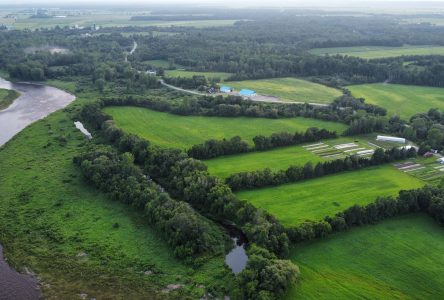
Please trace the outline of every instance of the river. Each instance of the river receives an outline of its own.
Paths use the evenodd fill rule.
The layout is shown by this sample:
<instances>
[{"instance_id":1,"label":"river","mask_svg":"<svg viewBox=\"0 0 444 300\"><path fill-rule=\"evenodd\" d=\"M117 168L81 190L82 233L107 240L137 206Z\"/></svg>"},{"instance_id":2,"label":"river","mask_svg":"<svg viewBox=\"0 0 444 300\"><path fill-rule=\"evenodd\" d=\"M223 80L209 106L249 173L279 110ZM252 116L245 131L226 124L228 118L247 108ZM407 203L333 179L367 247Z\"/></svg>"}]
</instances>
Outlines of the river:
<instances>
[{"instance_id":1,"label":"river","mask_svg":"<svg viewBox=\"0 0 444 300\"><path fill-rule=\"evenodd\" d=\"M12 83L0 78L0 88L7 89L12 89L17 91L21 94L7 109L0 111L0 147L4 144L16 134L32 123L40 119L45 117L51 113L66 106L74 100L75 96L56 88L43 85L24 83Z\"/></svg>"},{"instance_id":2,"label":"river","mask_svg":"<svg viewBox=\"0 0 444 300\"><path fill-rule=\"evenodd\" d=\"M24 83L12 83L0 78L0 88L7 89L12 89L20 92L20 96L7 109L0 111L0 147L10 140L11 138L30 124L45 117L51 113L64 107L75 100L75 96L56 88L43 85ZM29 300L39 299L40 295L37 280L29 275L21 274L12 269L6 262L3 257L3 252L0 244L0 299L12 299Z\"/></svg>"}]
</instances>

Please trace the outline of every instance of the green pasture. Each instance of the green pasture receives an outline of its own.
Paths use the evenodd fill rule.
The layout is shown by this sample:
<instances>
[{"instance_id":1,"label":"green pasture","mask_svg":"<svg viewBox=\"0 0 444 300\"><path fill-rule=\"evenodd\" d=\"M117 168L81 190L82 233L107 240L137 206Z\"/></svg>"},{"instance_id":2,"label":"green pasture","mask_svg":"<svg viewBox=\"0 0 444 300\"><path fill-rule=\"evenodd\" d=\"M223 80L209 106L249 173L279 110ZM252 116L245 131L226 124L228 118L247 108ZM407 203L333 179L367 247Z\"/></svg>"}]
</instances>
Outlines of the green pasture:
<instances>
[{"instance_id":1,"label":"green pasture","mask_svg":"<svg viewBox=\"0 0 444 300\"><path fill-rule=\"evenodd\" d=\"M283 147L267 151L261 151L227 156L223 156L205 161L205 163L208 167L209 172L214 175L225 178L235 173L259 170L269 168L274 171L283 170L292 165L302 166L308 162L316 163L320 161L324 161L329 160L303 147L304 145L298 145L296 146ZM324 140L321 142L331 146L346 143L354 142L361 147L368 149L374 149L367 142L367 137L342 137L335 139ZM305 146L318 143L319 142L304 144ZM339 158L338 156L331 159ZM373 141L370 137L369 140Z\"/></svg>"},{"instance_id":2,"label":"green pasture","mask_svg":"<svg viewBox=\"0 0 444 300\"><path fill-rule=\"evenodd\" d=\"M354 97L361 98L365 98L367 103L378 105L387 109L389 116L396 114L397 115L404 119L408 119L413 115L417 113L427 112L431 108L444 109L444 88L417 86L415 86L392 84L377 83L373 84L353 85L347 87L351 92Z\"/></svg>"},{"instance_id":3,"label":"green pasture","mask_svg":"<svg viewBox=\"0 0 444 300\"><path fill-rule=\"evenodd\" d=\"M262 208L272 214L286 226L292 226L300 224L306 220L319 220L328 215L332 215L356 204L363 205L375 201L378 196L396 195L400 190L417 188L423 186L425 182L399 171L391 165L384 165L360 170L330 175L315 179L272 187L238 192L237 195L240 199L248 201L257 207Z\"/></svg>"},{"instance_id":4,"label":"green pasture","mask_svg":"<svg viewBox=\"0 0 444 300\"><path fill-rule=\"evenodd\" d=\"M313 299L317 300L328 299L441 299L444 292L444 278L441 273L444 268L444 229L436 224L429 216L419 214L404 216L386 220L376 225L367 226L336 234L323 239L296 246L291 252L290 259L300 267L301 275L299 282L289 293L286 299Z\"/></svg>"},{"instance_id":5,"label":"green pasture","mask_svg":"<svg viewBox=\"0 0 444 300\"><path fill-rule=\"evenodd\" d=\"M218 78L221 80L225 80L226 79L232 75L231 73L219 72L202 72L196 71L176 70L165 70L165 75L168 77L181 77L190 78L194 76L205 76L207 79Z\"/></svg>"},{"instance_id":6,"label":"green pasture","mask_svg":"<svg viewBox=\"0 0 444 300\"><path fill-rule=\"evenodd\" d=\"M30 18L31 14L13 13L18 17L16 21L11 18L4 18L5 14L0 17L0 22L12 26L17 29L25 29L52 28L58 26L62 27L67 26L73 26L86 27L94 25L102 27L115 27L138 26L157 26L161 27L184 26L196 27L198 28L224 26L230 26L239 20L196 20L162 21L135 21L131 20L132 16L138 14L135 12L121 12L97 11L89 14L71 15L65 14L67 16L63 18ZM64 12L59 14L64 16Z\"/></svg>"},{"instance_id":7,"label":"green pasture","mask_svg":"<svg viewBox=\"0 0 444 300\"><path fill-rule=\"evenodd\" d=\"M257 135L270 135L276 132L287 131L291 132L304 131L308 128L313 127L323 128L340 132L346 129L344 124L313 119L305 118L272 119L262 118L234 117L181 116L167 113L154 111L149 109L136 107L107 107L103 110L108 114L112 116L118 126L127 132L139 135L157 145L180 148L188 148L196 144L202 143L209 139L216 139L231 138L235 136L239 136L244 139L251 142L253 137Z\"/></svg>"},{"instance_id":8,"label":"green pasture","mask_svg":"<svg viewBox=\"0 0 444 300\"><path fill-rule=\"evenodd\" d=\"M37 274L43 283L45 299L69 299L80 293L111 299L131 298L136 299L152 297L169 284L185 284L182 293L198 299L205 290L199 286L224 285L217 282L228 273L222 257L205 259L200 267L192 267L176 259L166 242L146 221L145 217L128 206L111 200L105 195L85 183L78 169L73 163L73 157L87 150L89 143L75 127L70 116L65 111L60 111L27 127L0 149L0 226L1 230L0 241L10 264L20 270L25 266ZM152 272L150 276L145 275L146 270Z\"/></svg>"},{"instance_id":9,"label":"green pasture","mask_svg":"<svg viewBox=\"0 0 444 300\"><path fill-rule=\"evenodd\" d=\"M275 78L271 79L252 80L228 82L225 84L238 90L242 89L250 89L256 91L259 95L273 96L278 98L283 101L294 102L326 103L330 103L336 98L340 97L343 93L339 90L305 80L294 78Z\"/></svg>"},{"instance_id":10,"label":"green pasture","mask_svg":"<svg viewBox=\"0 0 444 300\"><path fill-rule=\"evenodd\" d=\"M381 58L402 56L417 55L444 55L444 46L422 45L404 45L406 46L396 47L372 46L346 47L322 48L318 48L310 50L311 53L317 55L335 55L337 54L350 56L354 56L366 59L374 59Z\"/></svg>"}]
</instances>

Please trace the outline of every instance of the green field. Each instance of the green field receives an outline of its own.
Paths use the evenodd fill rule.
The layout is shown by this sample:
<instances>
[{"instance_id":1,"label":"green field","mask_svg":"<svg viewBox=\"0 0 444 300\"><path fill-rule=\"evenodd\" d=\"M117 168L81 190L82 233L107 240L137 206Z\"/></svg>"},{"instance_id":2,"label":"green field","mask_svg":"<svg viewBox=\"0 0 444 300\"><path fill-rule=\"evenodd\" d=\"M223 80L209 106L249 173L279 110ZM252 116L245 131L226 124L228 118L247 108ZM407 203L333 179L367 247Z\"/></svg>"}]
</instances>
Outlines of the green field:
<instances>
[{"instance_id":1,"label":"green field","mask_svg":"<svg viewBox=\"0 0 444 300\"><path fill-rule=\"evenodd\" d=\"M418 46L408 45L400 47L367 46L351 47L320 48L310 50L311 53L317 55L324 55L328 54L331 55L342 54L340 55L354 56L366 59L373 59L390 57L414 55L444 55L444 46L422 45Z\"/></svg>"},{"instance_id":2,"label":"green field","mask_svg":"<svg viewBox=\"0 0 444 300\"><path fill-rule=\"evenodd\" d=\"M64 27L65 26L71 26L88 27L94 25L102 27L115 27L138 26L157 26L161 27L182 26L190 26L200 28L207 27L226 26L230 26L239 20L194 20L172 21L149 21L136 21L130 20L132 16L140 14L140 12L126 11L120 13L108 11L97 11L76 15L68 15L64 13L60 13L60 15L67 15L66 18L30 18L31 14L29 13L13 13L17 18L16 22L13 18L4 18L8 14L5 12L0 12L0 23L5 25L12 26L16 29L27 29L48 28L52 28L56 26Z\"/></svg>"},{"instance_id":3,"label":"green field","mask_svg":"<svg viewBox=\"0 0 444 300\"><path fill-rule=\"evenodd\" d=\"M253 80L230 82L226 82L227 85L236 89L236 90L247 89L255 90L258 94L277 97L282 101L297 102L331 103L336 98L342 96L342 91L319 84L304 80L295 78L275 78L273 79Z\"/></svg>"},{"instance_id":4,"label":"green field","mask_svg":"<svg viewBox=\"0 0 444 300\"><path fill-rule=\"evenodd\" d=\"M45 299L70 299L81 292L100 298L113 299L129 298L133 299L150 298L167 285L175 283L185 284L184 290L198 299L205 289L197 286L224 285L217 282L228 273L222 257L206 259L204 264L197 268L186 265L176 259L164 240L145 220L143 214L133 211L131 207L111 200L101 192L88 186L83 180L78 168L72 162L73 157L85 151L88 146L86 139L73 125L71 117L62 110L26 128L0 149L0 225L1 230L0 239L9 262L20 269L26 265L42 279ZM59 142L62 137L68 142L65 146ZM148 270L155 273L149 276L143 274ZM118 229L112 226L117 223Z\"/></svg>"},{"instance_id":5,"label":"green field","mask_svg":"<svg viewBox=\"0 0 444 300\"><path fill-rule=\"evenodd\" d=\"M214 175L225 178L232 174L242 172L260 170L267 168L269 168L274 171L286 169L292 165L296 165L303 166L305 163L310 162L314 163L327 160L327 158L323 158L319 155L308 150L301 145L274 149L269 151L264 151L256 152L234 155L224 156L204 161L208 168L209 172ZM372 149L375 147L369 147L367 140L360 137L342 137L344 138L332 139L323 141L323 143L330 145L337 145L343 143L347 143L354 142L361 147L365 147L368 149ZM313 142L306 145L314 144Z\"/></svg>"},{"instance_id":6,"label":"green field","mask_svg":"<svg viewBox=\"0 0 444 300\"><path fill-rule=\"evenodd\" d=\"M378 84L368 84L348 86L347 88L351 91L353 96L359 98L365 98L367 103L375 104L387 109L389 116L396 114L400 116L401 118L406 119L417 113L427 112L431 108L435 108L444 109L444 88L402 85L377 83Z\"/></svg>"},{"instance_id":7,"label":"green field","mask_svg":"<svg viewBox=\"0 0 444 300\"><path fill-rule=\"evenodd\" d=\"M232 75L231 73L217 72L202 72L196 71L176 70L165 70L165 75L168 77L181 77L190 78L194 76L204 76L209 79L214 78L219 78L220 80L224 80L231 76Z\"/></svg>"},{"instance_id":8,"label":"green field","mask_svg":"<svg viewBox=\"0 0 444 300\"><path fill-rule=\"evenodd\" d=\"M332 215L356 204L366 204L375 201L378 196L396 195L402 189L411 189L423 186L425 182L397 170L391 165L381 166L327 176L301 182L260 189L243 191L236 193L239 198L250 202L257 207L262 208L274 215L283 224L287 226L297 225L306 220L319 220L328 215Z\"/></svg>"},{"instance_id":9,"label":"green field","mask_svg":"<svg viewBox=\"0 0 444 300\"><path fill-rule=\"evenodd\" d=\"M107 107L103 110L112 116L118 126L126 131L140 136L149 140L153 143L158 145L179 148L188 148L192 146L203 142L209 139L214 139L231 138L238 135L246 140L251 141L253 137L260 134L265 135L270 135L275 132L288 131L292 132L299 131L304 131L308 128L313 127L324 128L341 132L345 129L345 125L338 123L305 118L276 119L238 117L234 118L222 117L190 116L182 116L150 110L145 108L131 107Z\"/></svg>"},{"instance_id":10,"label":"green field","mask_svg":"<svg viewBox=\"0 0 444 300\"><path fill-rule=\"evenodd\" d=\"M20 94L17 92L13 90L0 89L0 111L5 109L9 107L17 97L19 97Z\"/></svg>"},{"instance_id":11,"label":"green field","mask_svg":"<svg viewBox=\"0 0 444 300\"><path fill-rule=\"evenodd\" d=\"M444 278L441 273L444 268L444 229L436 224L430 217L420 214L400 217L384 221L380 224L353 229L347 232L339 233L324 239L301 245L292 250L291 260L299 266L301 271L301 277L300 281L285 299L426 299L441 299L444 294Z\"/></svg>"}]
</instances>

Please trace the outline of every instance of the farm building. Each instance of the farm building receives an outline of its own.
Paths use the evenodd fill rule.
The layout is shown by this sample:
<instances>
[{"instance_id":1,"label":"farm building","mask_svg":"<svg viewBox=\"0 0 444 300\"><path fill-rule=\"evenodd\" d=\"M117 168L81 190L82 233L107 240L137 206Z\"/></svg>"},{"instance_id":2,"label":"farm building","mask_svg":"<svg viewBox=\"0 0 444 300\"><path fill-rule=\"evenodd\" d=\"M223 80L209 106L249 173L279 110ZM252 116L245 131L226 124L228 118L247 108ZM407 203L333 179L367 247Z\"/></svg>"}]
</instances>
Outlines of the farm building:
<instances>
[{"instance_id":1,"label":"farm building","mask_svg":"<svg viewBox=\"0 0 444 300\"><path fill-rule=\"evenodd\" d=\"M256 92L252 90L246 89L241 89L241 91L239 93L240 96L251 97L256 95Z\"/></svg>"},{"instance_id":2,"label":"farm building","mask_svg":"<svg viewBox=\"0 0 444 300\"><path fill-rule=\"evenodd\" d=\"M220 92L225 93L229 93L233 91L233 89L231 87L227 86L223 86L221 87L220 88Z\"/></svg>"},{"instance_id":3,"label":"farm building","mask_svg":"<svg viewBox=\"0 0 444 300\"><path fill-rule=\"evenodd\" d=\"M441 164L444 164L444 157L442 157L438 159L437 158L437 162Z\"/></svg>"},{"instance_id":4,"label":"farm building","mask_svg":"<svg viewBox=\"0 0 444 300\"><path fill-rule=\"evenodd\" d=\"M379 141L393 142L400 143L404 143L406 142L405 138L403 138L387 136L378 135L376 140Z\"/></svg>"}]
</instances>

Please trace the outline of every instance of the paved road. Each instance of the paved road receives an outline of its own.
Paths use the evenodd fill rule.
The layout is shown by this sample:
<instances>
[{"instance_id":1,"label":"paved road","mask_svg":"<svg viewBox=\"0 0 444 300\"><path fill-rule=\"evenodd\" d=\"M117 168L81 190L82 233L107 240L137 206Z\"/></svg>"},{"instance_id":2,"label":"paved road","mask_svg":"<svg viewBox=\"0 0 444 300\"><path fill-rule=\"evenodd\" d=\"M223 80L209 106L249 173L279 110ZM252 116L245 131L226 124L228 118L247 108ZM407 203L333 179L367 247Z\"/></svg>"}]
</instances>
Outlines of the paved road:
<instances>
[{"instance_id":1,"label":"paved road","mask_svg":"<svg viewBox=\"0 0 444 300\"><path fill-rule=\"evenodd\" d=\"M163 79L160 79L159 82L164 86L174 90L190 94L202 96L209 96L207 95L216 96L221 94L208 94L190 90L185 89L165 83ZM290 102L282 101L277 99L269 100L264 100L260 98L256 98L254 97L250 98L244 97L244 99L246 99L258 102L270 103L291 104L303 104L306 102ZM320 106L325 107L329 106L327 104L315 103L307 103L314 106Z\"/></svg>"}]
</instances>

